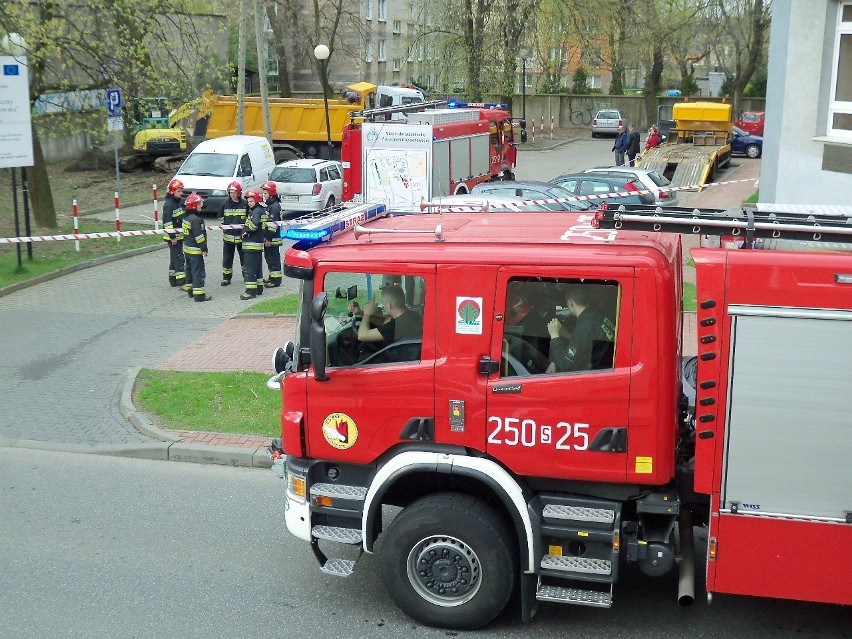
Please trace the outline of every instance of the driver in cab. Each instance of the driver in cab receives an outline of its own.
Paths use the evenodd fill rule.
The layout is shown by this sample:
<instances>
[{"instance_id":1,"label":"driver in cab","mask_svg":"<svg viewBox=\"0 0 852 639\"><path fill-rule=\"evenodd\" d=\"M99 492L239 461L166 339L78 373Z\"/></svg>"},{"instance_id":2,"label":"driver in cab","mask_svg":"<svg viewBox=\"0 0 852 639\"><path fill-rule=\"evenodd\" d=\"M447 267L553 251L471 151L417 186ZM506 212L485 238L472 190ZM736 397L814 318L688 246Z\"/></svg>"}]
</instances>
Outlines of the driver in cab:
<instances>
[{"instance_id":1,"label":"driver in cab","mask_svg":"<svg viewBox=\"0 0 852 639\"><path fill-rule=\"evenodd\" d=\"M389 285L381 289L381 302L385 315L381 314L376 303L371 300L364 305L363 318L358 329L358 339L362 342L382 342L386 345L405 339L422 339L422 319L419 314L409 309L406 304L404 291L398 285Z\"/></svg>"}]
</instances>

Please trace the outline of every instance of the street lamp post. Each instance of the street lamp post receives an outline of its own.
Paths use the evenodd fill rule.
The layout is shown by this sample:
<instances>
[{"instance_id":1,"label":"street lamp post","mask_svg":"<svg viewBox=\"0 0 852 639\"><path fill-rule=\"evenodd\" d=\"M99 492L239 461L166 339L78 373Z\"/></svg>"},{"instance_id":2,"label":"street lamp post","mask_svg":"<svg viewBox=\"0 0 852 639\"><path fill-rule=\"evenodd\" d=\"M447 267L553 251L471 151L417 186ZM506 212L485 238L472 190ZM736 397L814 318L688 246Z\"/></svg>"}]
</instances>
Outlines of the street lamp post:
<instances>
[{"instance_id":1,"label":"street lamp post","mask_svg":"<svg viewBox=\"0 0 852 639\"><path fill-rule=\"evenodd\" d=\"M529 55L529 50L523 47L519 52L522 64L522 108L521 131L521 139L522 143L525 143L527 138L526 129L526 90L525 92L526 84L526 60Z\"/></svg>"},{"instance_id":2,"label":"street lamp post","mask_svg":"<svg viewBox=\"0 0 852 639\"><path fill-rule=\"evenodd\" d=\"M327 79L327 69L326 64L330 54L329 47L323 44L319 44L314 49L314 55L316 59L320 61L321 69L321 80L323 95L327 134L327 159L331 159L333 155L332 151L333 147L331 138L330 119L328 102Z\"/></svg>"}]
</instances>

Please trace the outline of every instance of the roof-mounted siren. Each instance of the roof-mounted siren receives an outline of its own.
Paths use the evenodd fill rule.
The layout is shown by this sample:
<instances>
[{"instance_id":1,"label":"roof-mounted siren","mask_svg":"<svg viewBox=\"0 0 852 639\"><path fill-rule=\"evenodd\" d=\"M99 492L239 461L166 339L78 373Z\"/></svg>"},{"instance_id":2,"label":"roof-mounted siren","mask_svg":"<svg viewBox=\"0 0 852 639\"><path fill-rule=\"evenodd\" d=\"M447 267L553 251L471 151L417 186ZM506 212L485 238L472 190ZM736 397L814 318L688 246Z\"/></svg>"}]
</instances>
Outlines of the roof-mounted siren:
<instances>
[{"instance_id":1,"label":"roof-mounted siren","mask_svg":"<svg viewBox=\"0 0 852 639\"><path fill-rule=\"evenodd\" d=\"M303 249L331 239L334 236L359 224L365 224L375 219L385 216L388 212L385 204L375 203L367 203L343 210L330 212L316 218L305 225L289 227L283 235L284 239L296 241Z\"/></svg>"}]
</instances>

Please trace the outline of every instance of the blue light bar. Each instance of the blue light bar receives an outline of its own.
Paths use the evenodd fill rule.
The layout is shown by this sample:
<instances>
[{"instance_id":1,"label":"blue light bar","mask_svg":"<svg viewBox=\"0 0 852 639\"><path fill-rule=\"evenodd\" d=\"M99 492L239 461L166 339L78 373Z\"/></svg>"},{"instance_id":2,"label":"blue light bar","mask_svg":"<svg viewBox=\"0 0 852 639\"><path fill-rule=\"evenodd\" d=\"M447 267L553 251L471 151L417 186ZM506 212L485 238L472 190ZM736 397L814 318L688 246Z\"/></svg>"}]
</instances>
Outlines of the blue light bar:
<instances>
[{"instance_id":1,"label":"blue light bar","mask_svg":"<svg viewBox=\"0 0 852 639\"><path fill-rule=\"evenodd\" d=\"M316 244L352 227L386 215L387 211L385 204L369 203L338 211L334 211L317 217L311 222L299 227L288 227L284 233L282 226L283 237L286 239L305 242L311 245Z\"/></svg>"},{"instance_id":2,"label":"blue light bar","mask_svg":"<svg viewBox=\"0 0 852 639\"><path fill-rule=\"evenodd\" d=\"M453 100L447 103L447 108L476 108L499 109L505 109L509 106L504 103L471 102L462 102Z\"/></svg>"}]
</instances>

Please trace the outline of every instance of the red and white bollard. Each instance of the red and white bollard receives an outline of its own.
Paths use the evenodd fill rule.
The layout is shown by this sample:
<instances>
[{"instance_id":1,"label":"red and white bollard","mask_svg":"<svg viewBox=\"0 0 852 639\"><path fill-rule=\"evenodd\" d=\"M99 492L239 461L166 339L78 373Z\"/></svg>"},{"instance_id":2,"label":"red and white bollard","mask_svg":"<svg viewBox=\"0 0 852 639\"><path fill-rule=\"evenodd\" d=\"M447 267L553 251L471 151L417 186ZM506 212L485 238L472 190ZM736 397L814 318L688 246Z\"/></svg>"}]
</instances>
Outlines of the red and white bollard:
<instances>
[{"instance_id":1,"label":"red and white bollard","mask_svg":"<svg viewBox=\"0 0 852 639\"><path fill-rule=\"evenodd\" d=\"M545 132L544 119L543 114L540 118L541 133L544 137Z\"/></svg>"},{"instance_id":2,"label":"red and white bollard","mask_svg":"<svg viewBox=\"0 0 852 639\"><path fill-rule=\"evenodd\" d=\"M555 116L551 115L550 122L550 137L551 141L553 139L554 125L554 117Z\"/></svg>"},{"instance_id":3,"label":"red and white bollard","mask_svg":"<svg viewBox=\"0 0 852 639\"><path fill-rule=\"evenodd\" d=\"M534 144L535 142L536 134L535 119L531 118L532 129L531 134L531 143Z\"/></svg>"},{"instance_id":4,"label":"red and white bollard","mask_svg":"<svg viewBox=\"0 0 852 639\"><path fill-rule=\"evenodd\" d=\"M117 232L121 232L120 209L119 197L119 193L115 191L114 195L115 209L115 227ZM117 238L117 242L120 242L122 236L118 235Z\"/></svg>"},{"instance_id":5,"label":"red and white bollard","mask_svg":"<svg viewBox=\"0 0 852 639\"><path fill-rule=\"evenodd\" d=\"M158 202L158 197L157 188L156 184L152 185L153 195L153 211L155 230L159 230Z\"/></svg>"},{"instance_id":6,"label":"red and white bollard","mask_svg":"<svg viewBox=\"0 0 852 639\"><path fill-rule=\"evenodd\" d=\"M73 198L72 203L73 229L73 231L75 238L79 236L79 226L78 209L77 200ZM75 250L80 253L80 243L79 239L75 239Z\"/></svg>"}]
</instances>

